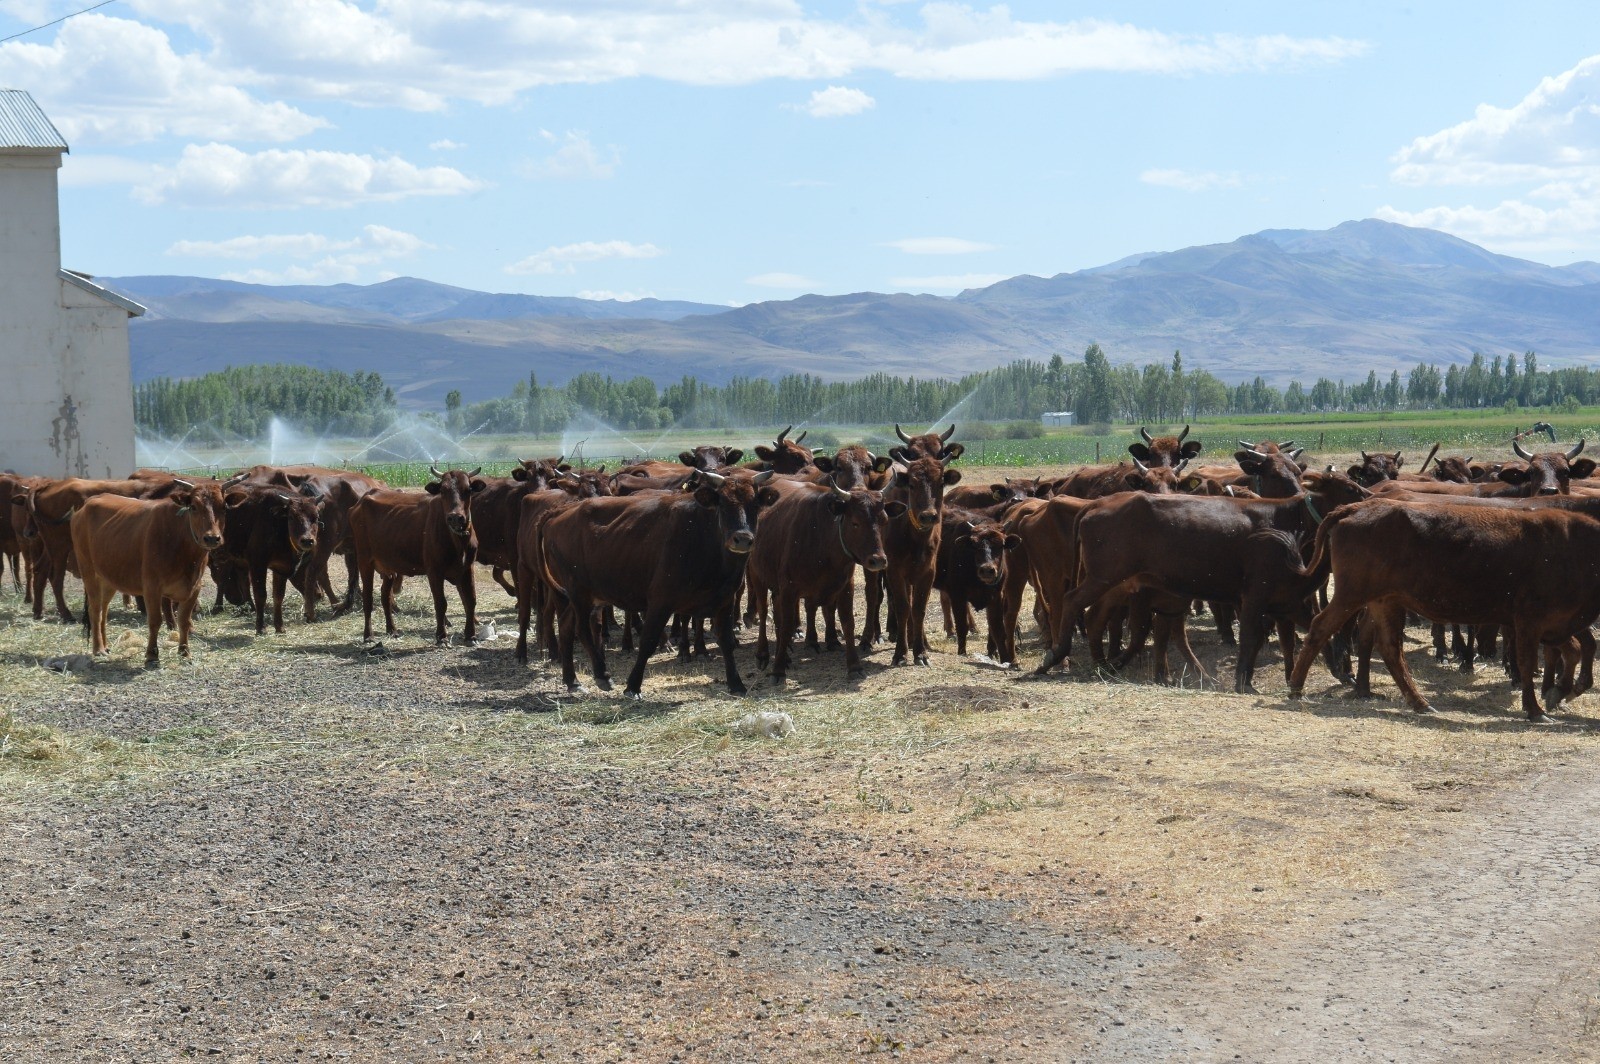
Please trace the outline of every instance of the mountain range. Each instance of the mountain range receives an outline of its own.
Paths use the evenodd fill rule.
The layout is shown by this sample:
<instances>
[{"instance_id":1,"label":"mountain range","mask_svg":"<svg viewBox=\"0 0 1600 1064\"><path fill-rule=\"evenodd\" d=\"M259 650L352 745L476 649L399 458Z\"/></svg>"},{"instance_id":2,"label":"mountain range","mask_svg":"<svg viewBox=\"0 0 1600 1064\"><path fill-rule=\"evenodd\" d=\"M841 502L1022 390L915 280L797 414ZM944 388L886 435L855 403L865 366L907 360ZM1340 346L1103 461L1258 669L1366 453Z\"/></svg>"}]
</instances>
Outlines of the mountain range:
<instances>
[{"instance_id":1,"label":"mountain range","mask_svg":"<svg viewBox=\"0 0 1600 1064\"><path fill-rule=\"evenodd\" d=\"M378 370L407 406L438 409L447 390L459 389L468 402L505 394L532 370L549 385L588 370L667 383L687 374L718 384L739 375L774 377L799 370L838 380L880 369L904 376L958 376L1021 358L1076 357L1093 341L1115 362L1164 360L1180 349L1187 363L1233 383L1259 375L1276 384L1325 376L1350 380L1428 362L1444 365L1485 353L1537 351L1547 367L1593 359L1600 350L1600 262L1554 267L1497 254L1445 233L1368 219L1321 230L1267 230L1226 243L1131 256L1107 265L1049 277L1019 276L952 296L864 293L762 302L739 307L648 299L627 302L478 292L408 277L370 285L272 286L188 277L148 276L96 279L150 308L130 329L134 378L189 377L234 365L286 361L339 370Z\"/></svg>"}]
</instances>

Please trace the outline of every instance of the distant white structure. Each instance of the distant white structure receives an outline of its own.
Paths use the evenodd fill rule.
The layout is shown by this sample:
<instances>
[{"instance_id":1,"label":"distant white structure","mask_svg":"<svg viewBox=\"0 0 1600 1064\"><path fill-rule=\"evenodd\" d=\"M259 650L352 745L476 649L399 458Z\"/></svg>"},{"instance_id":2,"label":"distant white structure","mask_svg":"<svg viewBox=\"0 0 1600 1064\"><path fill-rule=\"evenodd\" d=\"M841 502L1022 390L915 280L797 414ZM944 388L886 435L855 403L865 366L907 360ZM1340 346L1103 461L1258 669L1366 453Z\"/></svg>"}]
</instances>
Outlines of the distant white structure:
<instances>
[{"instance_id":1,"label":"distant white structure","mask_svg":"<svg viewBox=\"0 0 1600 1064\"><path fill-rule=\"evenodd\" d=\"M128 318L144 314L143 306L94 284L88 276L61 269L57 174L68 145L27 92L0 88L0 469L49 476L122 477L134 466L134 419L128 334Z\"/></svg>"},{"instance_id":2,"label":"distant white structure","mask_svg":"<svg viewBox=\"0 0 1600 1064\"><path fill-rule=\"evenodd\" d=\"M1047 427L1063 427L1076 425L1075 412L1068 411L1066 412L1047 412L1040 415L1041 423Z\"/></svg>"}]
</instances>

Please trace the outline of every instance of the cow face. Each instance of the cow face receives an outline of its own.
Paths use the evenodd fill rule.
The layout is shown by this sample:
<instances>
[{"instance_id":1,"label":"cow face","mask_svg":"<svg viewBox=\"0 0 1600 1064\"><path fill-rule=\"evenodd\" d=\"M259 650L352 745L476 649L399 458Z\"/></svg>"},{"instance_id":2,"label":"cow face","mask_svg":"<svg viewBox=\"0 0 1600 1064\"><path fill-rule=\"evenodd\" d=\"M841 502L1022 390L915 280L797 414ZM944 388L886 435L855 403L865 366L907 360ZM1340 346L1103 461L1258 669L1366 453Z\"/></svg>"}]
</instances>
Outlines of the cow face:
<instances>
[{"instance_id":1,"label":"cow face","mask_svg":"<svg viewBox=\"0 0 1600 1064\"><path fill-rule=\"evenodd\" d=\"M895 465L890 487L907 506L913 527L919 531L936 527L942 514L944 487L960 482L960 470L946 469L936 458L917 458L908 465Z\"/></svg>"},{"instance_id":2,"label":"cow face","mask_svg":"<svg viewBox=\"0 0 1600 1064\"><path fill-rule=\"evenodd\" d=\"M166 498L184 519L194 542L209 552L223 545L223 522L226 509L230 508L223 495L221 485L215 482L197 485L185 480L174 479L174 489Z\"/></svg>"},{"instance_id":3,"label":"cow face","mask_svg":"<svg viewBox=\"0 0 1600 1064\"><path fill-rule=\"evenodd\" d=\"M1348 475L1363 486L1370 487L1385 480L1398 480L1403 460L1401 452L1396 452L1391 455L1382 453L1372 454L1362 451L1360 464L1349 467Z\"/></svg>"},{"instance_id":4,"label":"cow face","mask_svg":"<svg viewBox=\"0 0 1600 1064\"><path fill-rule=\"evenodd\" d=\"M1252 447L1247 447L1235 453L1234 457L1243 471L1255 479L1251 488L1264 498L1287 498L1301 493L1302 486L1301 477L1305 468L1299 461L1303 449L1265 451Z\"/></svg>"},{"instance_id":5,"label":"cow face","mask_svg":"<svg viewBox=\"0 0 1600 1064\"><path fill-rule=\"evenodd\" d=\"M943 434L931 432L914 436L908 436L897 422L895 432L905 445L891 448L889 455L896 463L909 464L917 458L930 457L943 462L953 462L964 453L964 444L949 442L957 427L953 422Z\"/></svg>"},{"instance_id":6,"label":"cow face","mask_svg":"<svg viewBox=\"0 0 1600 1064\"><path fill-rule=\"evenodd\" d=\"M1585 479L1597 468L1594 460L1576 457L1584 449L1585 441L1581 440L1567 452L1528 453L1518 441L1513 440L1513 449L1525 463L1524 467L1503 466L1498 475L1499 479L1518 487L1520 496L1546 496L1570 493L1569 481L1574 477Z\"/></svg>"},{"instance_id":7,"label":"cow face","mask_svg":"<svg viewBox=\"0 0 1600 1064\"><path fill-rule=\"evenodd\" d=\"M473 494L487 490L486 482L478 478L479 467L468 473L457 470L451 470L441 473L435 467L430 470L438 479L425 484L425 489L429 494L437 496L442 503L445 522L451 533L461 537L471 534L471 503Z\"/></svg>"},{"instance_id":8,"label":"cow face","mask_svg":"<svg viewBox=\"0 0 1600 1064\"><path fill-rule=\"evenodd\" d=\"M1374 494L1345 473L1340 473L1331 464L1325 472L1309 472L1304 474L1302 482L1306 494L1311 497L1318 512L1325 515L1335 507L1371 498Z\"/></svg>"},{"instance_id":9,"label":"cow face","mask_svg":"<svg viewBox=\"0 0 1600 1064\"><path fill-rule=\"evenodd\" d=\"M972 552L975 573L979 581L986 586L993 587L999 585L1005 577L1006 552L1015 549L1021 542L1018 536L1006 533L998 525L967 522L966 530L957 540L958 545Z\"/></svg>"},{"instance_id":10,"label":"cow face","mask_svg":"<svg viewBox=\"0 0 1600 1064\"><path fill-rule=\"evenodd\" d=\"M723 544L729 552L738 555L747 555L753 547L760 509L776 501L778 494L768 483L777 473L769 470L751 477L719 474L713 471L702 470L694 472L686 484L700 506L715 510Z\"/></svg>"},{"instance_id":11,"label":"cow face","mask_svg":"<svg viewBox=\"0 0 1600 1064\"><path fill-rule=\"evenodd\" d=\"M38 537L38 529L35 518L35 501L36 485L17 485L11 500L12 504L11 513L5 516L10 522L15 533L21 538L31 540Z\"/></svg>"},{"instance_id":12,"label":"cow face","mask_svg":"<svg viewBox=\"0 0 1600 1064\"><path fill-rule=\"evenodd\" d=\"M323 497L312 497L300 494L290 495L276 491L273 496L274 509L284 521L289 544L296 555L316 551Z\"/></svg>"},{"instance_id":13,"label":"cow face","mask_svg":"<svg viewBox=\"0 0 1600 1064\"><path fill-rule=\"evenodd\" d=\"M531 482L536 489L542 489L550 486L561 474L572 470L572 465L564 461L564 455L551 459L529 459L521 460L518 466L512 469L510 476L520 482Z\"/></svg>"},{"instance_id":14,"label":"cow face","mask_svg":"<svg viewBox=\"0 0 1600 1064\"><path fill-rule=\"evenodd\" d=\"M1136 460L1149 467L1162 466L1175 469L1198 456L1203 448L1199 440L1184 442L1190 430L1187 424L1178 436L1152 437L1146 428L1141 427L1140 432L1144 442L1129 445L1128 451Z\"/></svg>"},{"instance_id":15,"label":"cow face","mask_svg":"<svg viewBox=\"0 0 1600 1064\"><path fill-rule=\"evenodd\" d=\"M679 461L684 465L694 469L717 471L734 465L742 459L744 452L738 448L725 448L713 445L703 445L680 452Z\"/></svg>"},{"instance_id":16,"label":"cow face","mask_svg":"<svg viewBox=\"0 0 1600 1064\"><path fill-rule=\"evenodd\" d=\"M840 543L855 562L869 572L883 572L888 564L881 533L889 520L907 512L906 504L896 501L884 502L882 492L859 488L847 491L829 481L828 487L832 494L831 505L837 524Z\"/></svg>"},{"instance_id":17,"label":"cow face","mask_svg":"<svg viewBox=\"0 0 1600 1064\"><path fill-rule=\"evenodd\" d=\"M787 440L791 425L780 432L772 446L759 445L754 448L755 453L766 468L785 475L795 474L813 465L813 456L811 451L800 444L809 432L804 430L795 440Z\"/></svg>"},{"instance_id":18,"label":"cow face","mask_svg":"<svg viewBox=\"0 0 1600 1064\"><path fill-rule=\"evenodd\" d=\"M1431 475L1435 481L1469 484L1474 478L1472 455L1465 458L1452 456L1437 459Z\"/></svg>"},{"instance_id":19,"label":"cow face","mask_svg":"<svg viewBox=\"0 0 1600 1064\"><path fill-rule=\"evenodd\" d=\"M1158 494L1175 494L1178 489L1178 478L1174 469L1166 466L1147 467L1138 458L1134 458L1131 471L1126 472L1123 477L1124 490ZM1119 470L1127 468L1119 465Z\"/></svg>"}]
</instances>

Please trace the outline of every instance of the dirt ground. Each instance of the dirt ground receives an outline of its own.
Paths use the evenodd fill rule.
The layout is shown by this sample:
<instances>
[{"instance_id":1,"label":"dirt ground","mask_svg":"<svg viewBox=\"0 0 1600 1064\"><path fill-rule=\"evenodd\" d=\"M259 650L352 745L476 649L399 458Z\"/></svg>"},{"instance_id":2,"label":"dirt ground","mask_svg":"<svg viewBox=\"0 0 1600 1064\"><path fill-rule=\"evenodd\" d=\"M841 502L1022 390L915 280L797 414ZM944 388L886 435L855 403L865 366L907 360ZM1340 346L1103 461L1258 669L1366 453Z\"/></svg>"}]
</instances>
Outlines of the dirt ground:
<instances>
[{"instance_id":1,"label":"dirt ground","mask_svg":"<svg viewBox=\"0 0 1600 1064\"><path fill-rule=\"evenodd\" d=\"M399 635L364 649L356 616L257 637L234 611L201 622L193 661L146 674L136 616L113 610L113 659L76 676L41 669L40 660L84 649L76 628L32 621L7 588L0 607L0 1056L9 1061L225 1059L488 1060L839 1060L885 1055L917 1060L1471 1060L1600 1058L1600 805L1594 693L1568 706L1557 726L1527 726L1498 667L1464 675L1412 645L1413 669L1441 712L1429 718L1404 713L1380 668L1375 702L1353 702L1319 669L1303 702L1287 702L1277 654L1264 653L1257 697L1149 683L1145 665L1113 680L1084 671L1029 683L938 638L931 668L890 668L885 648L870 655L866 680L847 684L839 655L802 653L785 687L758 676L748 642L738 653L752 696L728 697L718 661L652 661L642 704L611 695L566 697L551 666L514 662L512 601L483 579L479 598L502 635L488 646L433 649L426 589L408 585ZM743 736L732 724L752 709L790 712L797 731L781 741ZM1206 619L1194 619L1195 645L1213 674L1232 665ZM1024 662L1041 655L1025 610Z\"/></svg>"}]
</instances>

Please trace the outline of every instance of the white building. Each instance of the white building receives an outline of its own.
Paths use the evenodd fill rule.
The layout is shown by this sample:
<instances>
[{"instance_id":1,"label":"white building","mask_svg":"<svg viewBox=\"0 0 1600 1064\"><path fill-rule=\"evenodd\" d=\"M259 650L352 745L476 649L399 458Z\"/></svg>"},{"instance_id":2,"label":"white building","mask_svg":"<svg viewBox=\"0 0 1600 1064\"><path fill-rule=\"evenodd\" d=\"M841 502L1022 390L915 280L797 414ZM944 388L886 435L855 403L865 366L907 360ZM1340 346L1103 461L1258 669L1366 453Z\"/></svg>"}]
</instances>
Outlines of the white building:
<instances>
[{"instance_id":1,"label":"white building","mask_svg":"<svg viewBox=\"0 0 1600 1064\"><path fill-rule=\"evenodd\" d=\"M1063 427L1075 425L1075 412L1066 411L1062 412L1045 412L1040 415L1041 423L1047 427Z\"/></svg>"},{"instance_id":2,"label":"white building","mask_svg":"<svg viewBox=\"0 0 1600 1064\"><path fill-rule=\"evenodd\" d=\"M88 276L61 269L57 175L67 143L25 91L0 89L0 469L49 476L122 477L134 467L134 422L128 332L128 318L143 314L144 307L91 282Z\"/></svg>"}]
</instances>

